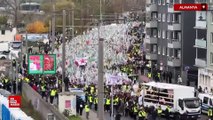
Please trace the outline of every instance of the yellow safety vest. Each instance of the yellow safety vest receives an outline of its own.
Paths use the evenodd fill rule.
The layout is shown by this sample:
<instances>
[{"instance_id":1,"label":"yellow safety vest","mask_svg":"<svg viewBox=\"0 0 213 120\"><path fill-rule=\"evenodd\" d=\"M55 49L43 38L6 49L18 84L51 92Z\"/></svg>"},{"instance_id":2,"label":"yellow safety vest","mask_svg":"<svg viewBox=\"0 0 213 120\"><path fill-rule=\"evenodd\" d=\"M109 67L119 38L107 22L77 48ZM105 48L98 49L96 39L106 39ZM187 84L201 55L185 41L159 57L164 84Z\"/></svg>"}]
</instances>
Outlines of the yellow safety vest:
<instances>
[{"instance_id":1,"label":"yellow safety vest","mask_svg":"<svg viewBox=\"0 0 213 120\"><path fill-rule=\"evenodd\" d=\"M141 110L138 114L139 117L143 117L143 115L141 114L143 114Z\"/></svg>"},{"instance_id":2,"label":"yellow safety vest","mask_svg":"<svg viewBox=\"0 0 213 120\"><path fill-rule=\"evenodd\" d=\"M113 100L115 105L117 105L119 101L119 98L118 97Z\"/></svg>"},{"instance_id":3,"label":"yellow safety vest","mask_svg":"<svg viewBox=\"0 0 213 120\"><path fill-rule=\"evenodd\" d=\"M159 109L157 110L158 114L162 114L162 109Z\"/></svg>"},{"instance_id":4,"label":"yellow safety vest","mask_svg":"<svg viewBox=\"0 0 213 120\"><path fill-rule=\"evenodd\" d=\"M91 88L90 92L93 93L94 93L94 89L96 88L92 87Z\"/></svg>"},{"instance_id":5,"label":"yellow safety vest","mask_svg":"<svg viewBox=\"0 0 213 120\"><path fill-rule=\"evenodd\" d=\"M98 98L95 98L94 103L95 104L99 103L98 102Z\"/></svg>"},{"instance_id":6,"label":"yellow safety vest","mask_svg":"<svg viewBox=\"0 0 213 120\"><path fill-rule=\"evenodd\" d=\"M41 86L42 93L43 92L45 91L45 86Z\"/></svg>"},{"instance_id":7,"label":"yellow safety vest","mask_svg":"<svg viewBox=\"0 0 213 120\"><path fill-rule=\"evenodd\" d=\"M160 78L160 73L158 73L158 78Z\"/></svg>"},{"instance_id":8,"label":"yellow safety vest","mask_svg":"<svg viewBox=\"0 0 213 120\"><path fill-rule=\"evenodd\" d=\"M137 107L134 107L133 109L134 113L137 113L138 112Z\"/></svg>"},{"instance_id":9,"label":"yellow safety vest","mask_svg":"<svg viewBox=\"0 0 213 120\"><path fill-rule=\"evenodd\" d=\"M106 100L106 105L110 105L111 100L109 99Z\"/></svg>"},{"instance_id":10,"label":"yellow safety vest","mask_svg":"<svg viewBox=\"0 0 213 120\"><path fill-rule=\"evenodd\" d=\"M51 90L50 96L51 94L51 96L55 96L56 94L56 90Z\"/></svg>"},{"instance_id":11,"label":"yellow safety vest","mask_svg":"<svg viewBox=\"0 0 213 120\"><path fill-rule=\"evenodd\" d=\"M211 107L208 111L208 116L211 117L213 115Z\"/></svg>"},{"instance_id":12,"label":"yellow safety vest","mask_svg":"<svg viewBox=\"0 0 213 120\"><path fill-rule=\"evenodd\" d=\"M167 112L171 112L171 110L169 106L168 106L165 108L169 111Z\"/></svg>"},{"instance_id":13,"label":"yellow safety vest","mask_svg":"<svg viewBox=\"0 0 213 120\"><path fill-rule=\"evenodd\" d=\"M93 101L92 100L92 96L89 96L89 102L92 103Z\"/></svg>"},{"instance_id":14,"label":"yellow safety vest","mask_svg":"<svg viewBox=\"0 0 213 120\"><path fill-rule=\"evenodd\" d=\"M87 105L85 105L85 112L89 112L90 110L89 106Z\"/></svg>"},{"instance_id":15,"label":"yellow safety vest","mask_svg":"<svg viewBox=\"0 0 213 120\"><path fill-rule=\"evenodd\" d=\"M9 80L7 79L5 79L5 83L8 83Z\"/></svg>"},{"instance_id":16,"label":"yellow safety vest","mask_svg":"<svg viewBox=\"0 0 213 120\"><path fill-rule=\"evenodd\" d=\"M151 76L151 73L148 73L148 78L151 78L152 74Z\"/></svg>"}]
</instances>

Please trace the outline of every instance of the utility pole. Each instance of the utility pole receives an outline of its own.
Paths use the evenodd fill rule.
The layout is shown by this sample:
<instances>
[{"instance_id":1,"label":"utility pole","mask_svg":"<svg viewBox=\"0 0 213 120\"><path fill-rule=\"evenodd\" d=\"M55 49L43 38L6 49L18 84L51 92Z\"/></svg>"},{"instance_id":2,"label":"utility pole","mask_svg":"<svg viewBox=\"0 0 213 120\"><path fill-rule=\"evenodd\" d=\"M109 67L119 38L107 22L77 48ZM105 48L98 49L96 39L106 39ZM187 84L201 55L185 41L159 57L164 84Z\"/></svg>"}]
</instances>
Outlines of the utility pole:
<instances>
[{"instance_id":1,"label":"utility pole","mask_svg":"<svg viewBox=\"0 0 213 120\"><path fill-rule=\"evenodd\" d=\"M55 15L55 3L56 2L52 3L53 10L52 23L52 52L54 52L55 48L55 18L56 20Z\"/></svg>"},{"instance_id":2,"label":"utility pole","mask_svg":"<svg viewBox=\"0 0 213 120\"><path fill-rule=\"evenodd\" d=\"M65 51L66 53L65 48L65 41L66 27L66 12L67 11L63 10L63 31L62 46L62 92L65 92L65 85L64 81L65 77L65 62L66 60L65 57L66 59L65 55L66 55Z\"/></svg>"},{"instance_id":3,"label":"utility pole","mask_svg":"<svg viewBox=\"0 0 213 120\"><path fill-rule=\"evenodd\" d=\"M100 27L101 29L102 21L102 0L100 0L100 20L98 32L99 41L98 46L98 102L99 100L98 105L98 116L99 120L104 120L105 116L104 118L104 101L103 103L104 99L104 88L103 73L104 75L103 66L103 65L104 48L103 48L104 46L103 45L104 39L101 38Z\"/></svg>"},{"instance_id":4,"label":"utility pole","mask_svg":"<svg viewBox=\"0 0 213 120\"><path fill-rule=\"evenodd\" d=\"M74 10L73 8L72 13L72 38L76 37L74 36L75 32L75 27L74 29L75 21L75 17L74 12L75 14Z\"/></svg>"},{"instance_id":5,"label":"utility pole","mask_svg":"<svg viewBox=\"0 0 213 120\"><path fill-rule=\"evenodd\" d=\"M28 34L26 29L26 36L25 43L26 41L25 46L26 44L25 48L26 46L26 55L28 55Z\"/></svg>"}]
</instances>

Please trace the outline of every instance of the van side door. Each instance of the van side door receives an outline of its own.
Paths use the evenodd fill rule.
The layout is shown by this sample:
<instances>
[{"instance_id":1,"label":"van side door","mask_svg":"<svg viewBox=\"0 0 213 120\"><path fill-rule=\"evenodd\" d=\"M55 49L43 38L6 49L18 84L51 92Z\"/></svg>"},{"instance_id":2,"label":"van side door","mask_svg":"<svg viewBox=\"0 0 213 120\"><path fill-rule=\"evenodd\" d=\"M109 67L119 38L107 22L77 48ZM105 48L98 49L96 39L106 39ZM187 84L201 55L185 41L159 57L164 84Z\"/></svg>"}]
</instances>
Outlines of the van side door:
<instances>
[{"instance_id":1,"label":"van side door","mask_svg":"<svg viewBox=\"0 0 213 120\"><path fill-rule=\"evenodd\" d=\"M207 97L203 97L202 104L202 110L207 112L209 107L209 98Z\"/></svg>"}]
</instances>

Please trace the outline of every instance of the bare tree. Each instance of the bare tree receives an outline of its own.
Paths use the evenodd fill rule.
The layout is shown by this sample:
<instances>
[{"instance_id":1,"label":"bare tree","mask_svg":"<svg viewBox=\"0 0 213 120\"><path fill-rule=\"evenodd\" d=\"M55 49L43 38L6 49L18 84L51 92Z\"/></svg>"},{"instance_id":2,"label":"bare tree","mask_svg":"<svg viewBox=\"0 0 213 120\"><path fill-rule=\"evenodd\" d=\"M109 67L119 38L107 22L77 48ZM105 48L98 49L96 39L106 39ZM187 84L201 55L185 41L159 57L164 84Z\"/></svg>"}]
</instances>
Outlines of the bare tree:
<instances>
[{"instance_id":1,"label":"bare tree","mask_svg":"<svg viewBox=\"0 0 213 120\"><path fill-rule=\"evenodd\" d=\"M6 9L5 10L4 12L8 15L6 16L12 17L12 18L14 21L13 20L14 26L18 26L17 25L20 21L19 17L20 19L20 14L19 10L20 6L20 1L18 0L0 0L1 6L2 6Z\"/></svg>"}]
</instances>

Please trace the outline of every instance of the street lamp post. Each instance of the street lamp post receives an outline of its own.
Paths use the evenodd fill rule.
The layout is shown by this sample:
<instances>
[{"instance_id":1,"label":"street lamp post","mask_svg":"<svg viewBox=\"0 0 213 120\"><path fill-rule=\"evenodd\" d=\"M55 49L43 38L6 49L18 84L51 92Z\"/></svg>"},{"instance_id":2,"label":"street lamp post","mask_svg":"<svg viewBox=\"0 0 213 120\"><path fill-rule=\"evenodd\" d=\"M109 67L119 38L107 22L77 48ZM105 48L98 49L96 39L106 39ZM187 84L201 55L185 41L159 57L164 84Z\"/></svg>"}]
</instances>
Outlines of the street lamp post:
<instances>
[{"instance_id":1,"label":"street lamp post","mask_svg":"<svg viewBox=\"0 0 213 120\"><path fill-rule=\"evenodd\" d=\"M62 92L65 92L65 85L64 81L65 77L65 62L66 60L65 57L66 59L65 55L66 55L65 51L66 53L65 48L65 41L66 29L65 31L66 27L66 12L67 11L63 10L63 37L62 42L63 40L62 47Z\"/></svg>"}]
</instances>

